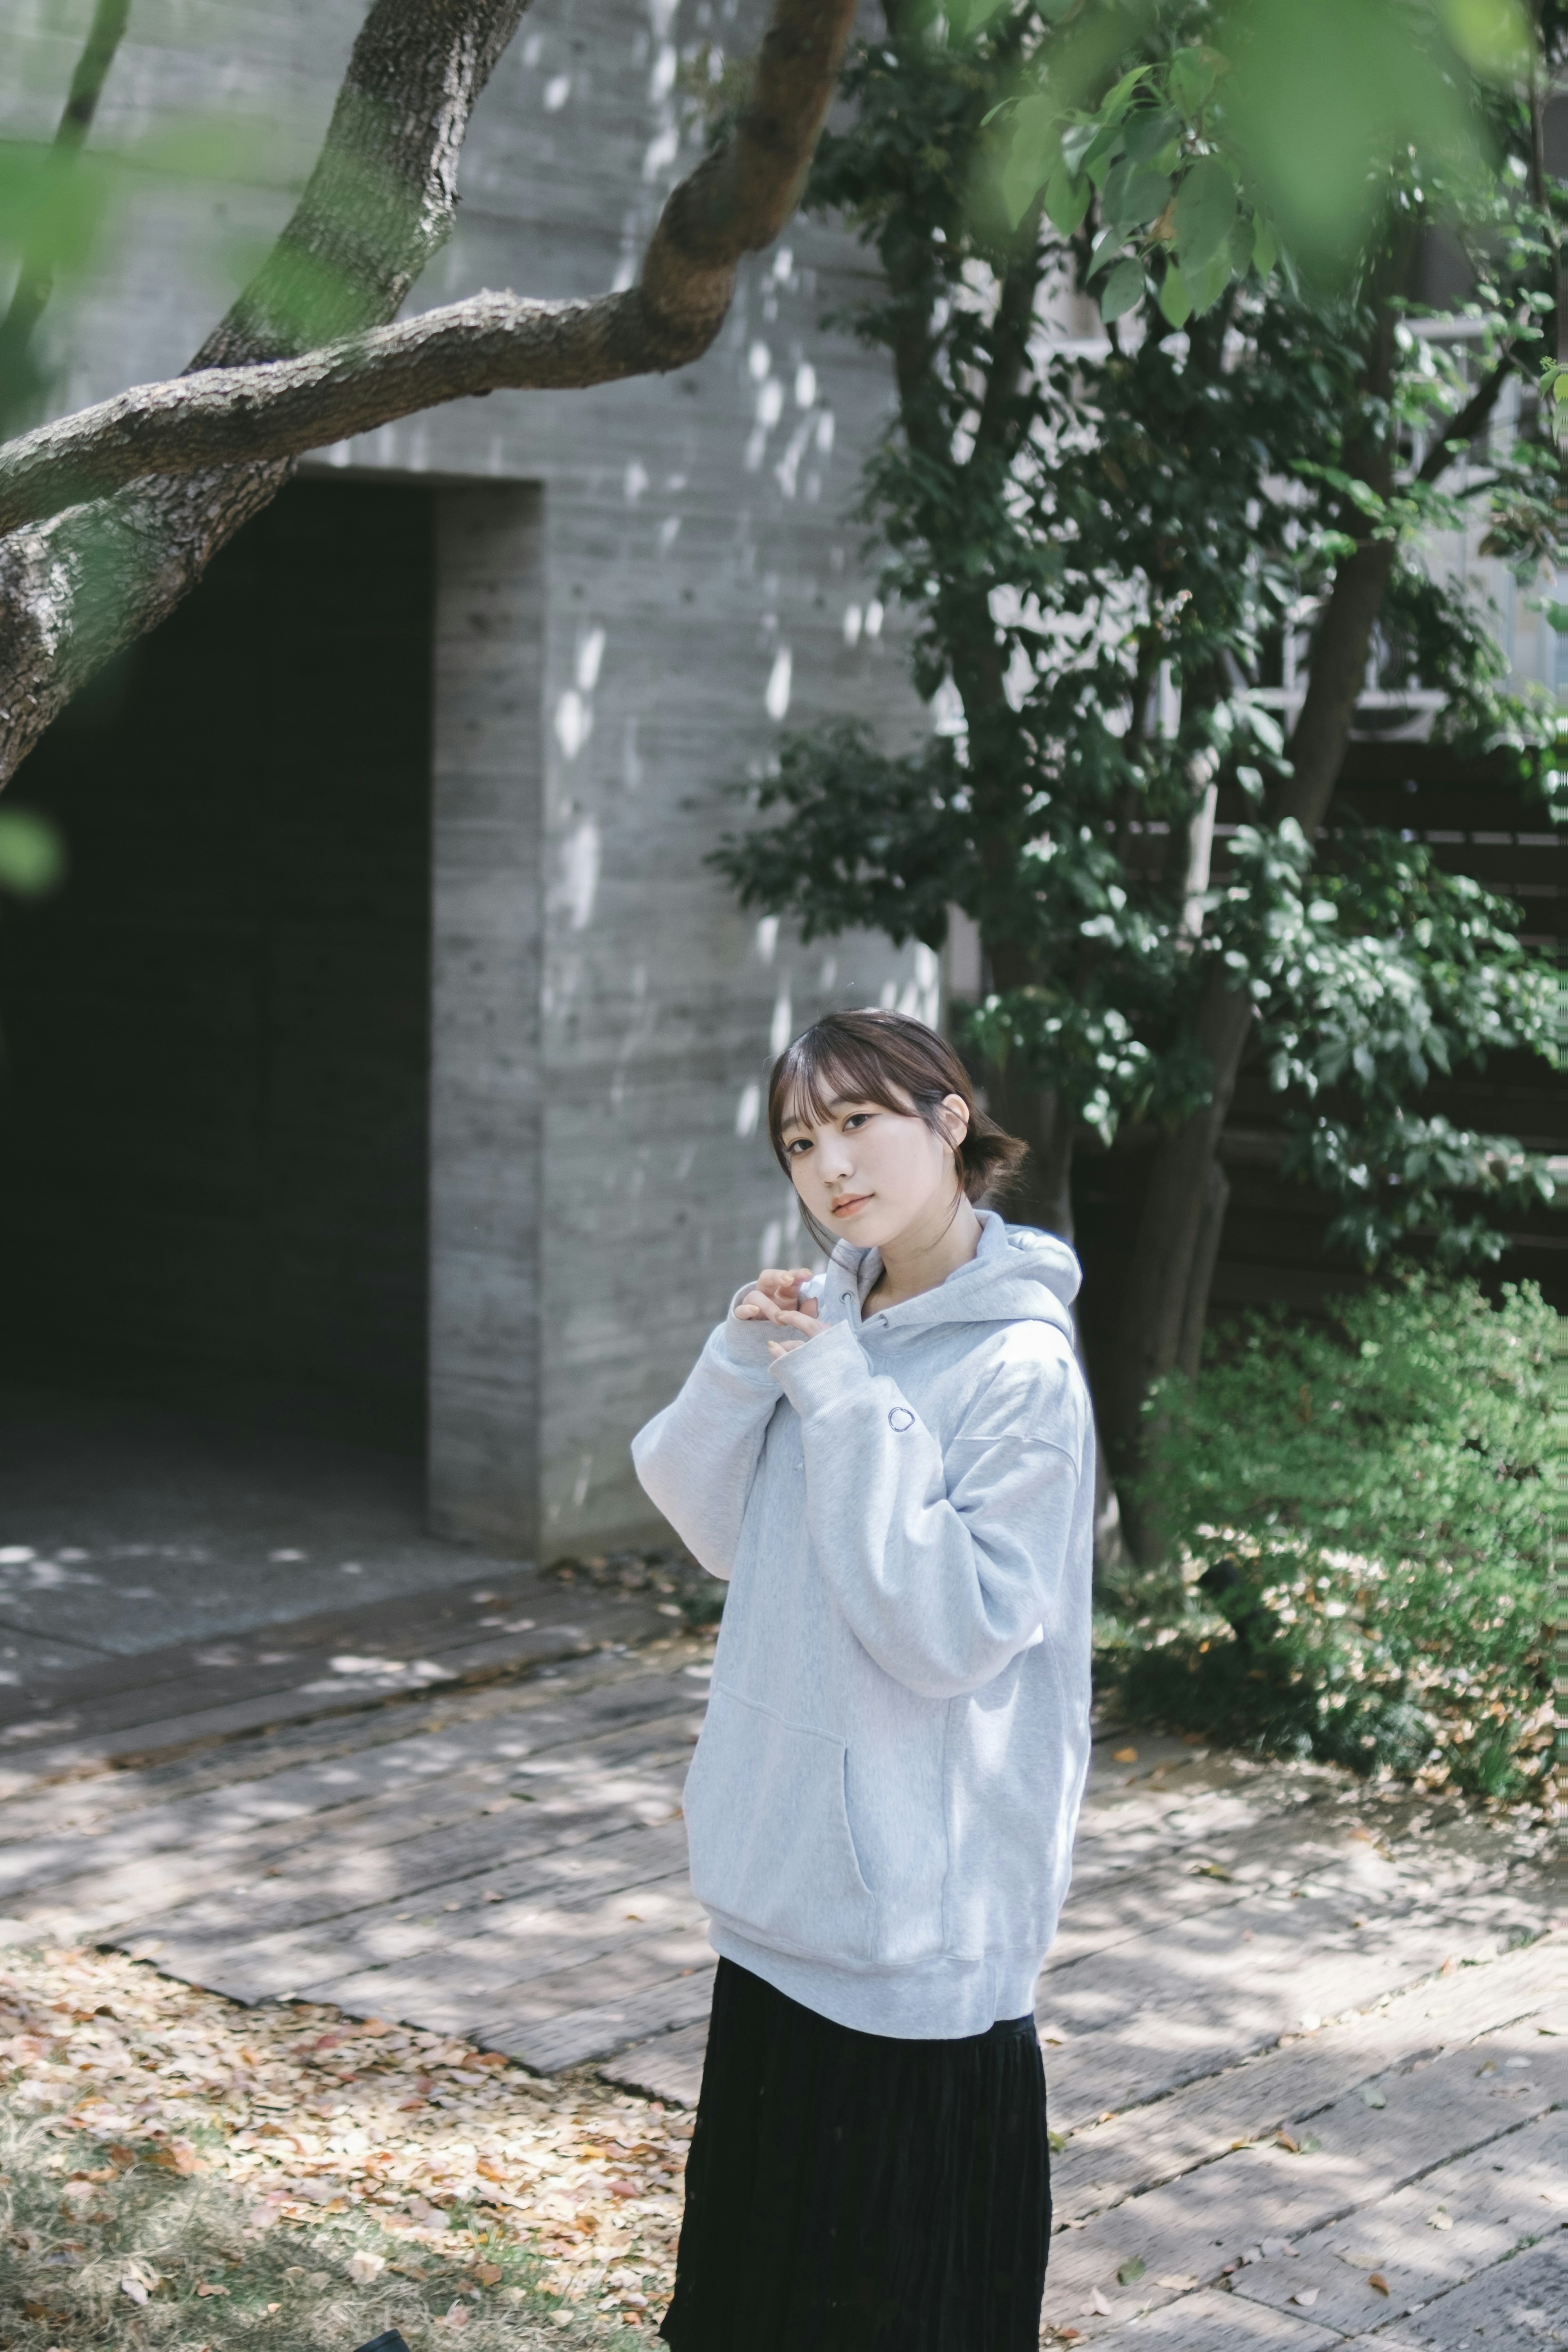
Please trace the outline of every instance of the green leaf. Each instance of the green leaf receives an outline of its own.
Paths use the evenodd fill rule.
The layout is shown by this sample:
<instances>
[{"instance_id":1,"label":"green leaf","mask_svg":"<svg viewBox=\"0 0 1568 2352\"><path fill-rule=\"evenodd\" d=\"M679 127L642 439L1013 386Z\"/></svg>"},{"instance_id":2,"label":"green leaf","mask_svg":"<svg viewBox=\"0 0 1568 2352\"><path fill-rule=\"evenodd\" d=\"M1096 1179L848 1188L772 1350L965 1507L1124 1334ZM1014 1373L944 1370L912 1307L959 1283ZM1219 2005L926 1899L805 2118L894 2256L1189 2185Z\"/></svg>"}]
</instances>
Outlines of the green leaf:
<instances>
[{"instance_id":1,"label":"green leaf","mask_svg":"<svg viewBox=\"0 0 1568 2352\"><path fill-rule=\"evenodd\" d=\"M1199 112L1213 89L1215 78L1215 68L1209 54L1198 47L1189 47L1176 50L1171 61L1169 82L1172 98L1189 119Z\"/></svg>"},{"instance_id":2,"label":"green leaf","mask_svg":"<svg viewBox=\"0 0 1568 2352\"><path fill-rule=\"evenodd\" d=\"M1063 236L1070 235L1080 226L1088 212L1092 192L1090 184L1086 177L1075 177L1064 156L1052 173L1046 187L1045 210L1053 224Z\"/></svg>"},{"instance_id":3,"label":"green leaf","mask_svg":"<svg viewBox=\"0 0 1568 2352\"><path fill-rule=\"evenodd\" d=\"M1272 230L1262 215L1254 217L1252 265L1260 279L1266 279L1271 275L1278 259L1278 247Z\"/></svg>"},{"instance_id":4,"label":"green leaf","mask_svg":"<svg viewBox=\"0 0 1568 2352\"><path fill-rule=\"evenodd\" d=\"M1132 228L1156 219L1164 209L1172 193L1170 176L1135 165L1128 156L1114 164L1107 177L1102 201L1106 222Z\"/></svg>"},{"instance_id":5,"label":"green leaf","mask_svg":"<svg viewBox=\"0 0 1568 2352\"><path fill-rule=\"evenodd\" d=\"M29 810L0 811L0 889L7 889L19 896L40 896L56 887L65 873L65 850L58 833L47 818Z\"/></svg>"},{"instance_id":6,"label":"green leaf","mask_svg":"<svg viewBox=\"0 0 1568 2352\"><path fill-rule=\"evenodd\" d=\"M1166 147L1180 137L1182 125L1179 118L1163 110L1144 109L1135 112L1127 121L1124 136L1127 153L1137 165L1152 165Z\"/></svg>"},{"instance_id":7,"label":"green leaf","mask_svg":"<svg viewBox=\"0 0 1568 2352\"><path fill-rule=\"evenodd\" d=\"M1479 74L1492 79L1510 79L1527 68L1533 45L1528 17L1517 0L1439 0L1439 12L1452 42L1467 63Z\"/></svg>"},{"instance_id":8,"label":"green leaf","mask_svg":"<svg viewBox=\"0 0 1568 2352\"><path fill-rule=\"evenodd\" d=\"M1233 272L1230 254L1226 247L1223 247L1205 267L1195 271L1189 266L1186 275L1194 313L1201 316L1213 307L1230 282Z\"/></svg>"},{"instance_id":9,"label":"green leaf","mask_svg":"<svg viewBox=\"0 0 1568 2352\"><path fill-rule=\"evenodd\" d=\"M947 0L945 14L955 33L962 38L971 37L982 27L1003 4L1003 0Z\"/></svg>"},{"instance_id":10,"label":"green leaf","mask_svg":"<svg viewBox=\"0 0 1568 2352\"><path fill-rule=\"evenodd\" d=\"M1110 272L1099 300L1102 317L1108 325L1134 308L1142 299L1146 288L1142 264L1131 257L1119 261Z\"/></svg>"},{"instance_id":11,"label":"green leaf","mask_svg":"<svg viewBox=\"0 0 1568 2352\"><path fill-rule=\"evenodd\" d=\"M1184 178L1176 200L1174 220L1175 238L1183 263L1189 271L1202 269L1225 248L1236 218L1236 189L1229 174L1218 159L1205 156L1194 164Z\"/></svg>"},{"instance_id":12,"label":"green leaf","mask_svg":"<svg viewBox=\"0 0 1568 2352\"><path fill-rule=\"evenodd\" d=\"M1173 261L1167 264L1159 295L1159 305L1163 314L1173 328L1180 329L1185 325L1193 311L1193 300L1179 266Z\"/></svg>"},{"instance_id":13,"label":"green leaf","mask_svg":"<svg viewBox=\"0 0 1568 2352\"><path fill-rule=\"evenodd\" d=\"M1134 95L1152 69L1144 66L1132 69L1116 84L1102 103L1100 111L1100 121L1108 125L1121 122L1130 108Z\"/></svg>"},{"instance_id":14,"label":"green leaf","mask_svg":"<svg viewBox=\"0 0 1568 2352\"><path fill-rule=\"evenodd\" d=\"M1131 2284L1145 2274L1146 2263L1142 2257L1133 2255L1121 2263L1115 2273L1117 2283L1124 2286Z\"/></svg>"},{"instance_id":15,"label":"green leaf","mask_svg":"<svg viewBox=\"0 0 1568 2352\"><path fill-rule=\"evenodd\" d=\"M1016 108L1009 127L1011 134L1000 178L1001 193L1016 227L1042 186L1047 183L1061 156L1062 143L1059 112L1052 99L1037 94L1023 100Z\"/></svg>"}]
</instances>

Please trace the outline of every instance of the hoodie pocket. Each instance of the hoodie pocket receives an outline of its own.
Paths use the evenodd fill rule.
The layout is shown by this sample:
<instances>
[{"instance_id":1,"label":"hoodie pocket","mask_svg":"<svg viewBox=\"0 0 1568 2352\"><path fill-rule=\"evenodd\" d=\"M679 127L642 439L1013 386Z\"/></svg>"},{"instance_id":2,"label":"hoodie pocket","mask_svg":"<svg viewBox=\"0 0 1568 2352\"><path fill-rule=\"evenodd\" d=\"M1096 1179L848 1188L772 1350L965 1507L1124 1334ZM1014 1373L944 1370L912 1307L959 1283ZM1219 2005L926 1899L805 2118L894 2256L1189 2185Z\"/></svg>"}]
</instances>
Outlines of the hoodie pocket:
<instances>
[{"instance_id":1,"label":"hoodie pocket","mask_svg":"<svg viewBox=\"0 0 1568 2352\"><path fill-rule=\"evenodd\" d=\"M702 1903L770 1946L816 1958L868 1958L874 1948L877 1900L861 1874L846 1807L847 1744L836 1737L799 1726L715 1683L684 1792L693 1889Z\"/></svg>"}]
</instances>

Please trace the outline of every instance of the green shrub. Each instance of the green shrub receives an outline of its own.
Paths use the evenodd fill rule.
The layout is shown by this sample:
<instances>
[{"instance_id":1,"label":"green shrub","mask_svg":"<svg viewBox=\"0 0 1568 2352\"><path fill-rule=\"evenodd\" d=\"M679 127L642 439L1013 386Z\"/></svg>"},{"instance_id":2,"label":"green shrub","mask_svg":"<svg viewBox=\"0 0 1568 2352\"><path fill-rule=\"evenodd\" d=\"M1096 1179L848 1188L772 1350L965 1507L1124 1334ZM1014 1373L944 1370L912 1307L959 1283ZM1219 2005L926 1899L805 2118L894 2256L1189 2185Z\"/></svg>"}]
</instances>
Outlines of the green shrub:
<instances>
[{"instance_id":1,"label":"green shrub","mask_svg":"<svg viewBox=\"0 0 1568 2352\"><path fill-rule=\"evenodd\" d=\"M1167 1381L1148 1405L1155 1428L1150 1486L1168 1545L1167 1567L1151 1577L1113 1577L1105 1657L1129 1714L1198 1730L1229 1743L1394 1772L1505 1801L1539 1795L1551 1754L1551 1378L1556 1319L1533 1285L1507 1288L1495 1307L1474 1283L1408 1275L1389 1286L1332 1302L1322 1321L1255 1313L1211 1336L1199 1384Z\"/></svg>"}]
</instances>

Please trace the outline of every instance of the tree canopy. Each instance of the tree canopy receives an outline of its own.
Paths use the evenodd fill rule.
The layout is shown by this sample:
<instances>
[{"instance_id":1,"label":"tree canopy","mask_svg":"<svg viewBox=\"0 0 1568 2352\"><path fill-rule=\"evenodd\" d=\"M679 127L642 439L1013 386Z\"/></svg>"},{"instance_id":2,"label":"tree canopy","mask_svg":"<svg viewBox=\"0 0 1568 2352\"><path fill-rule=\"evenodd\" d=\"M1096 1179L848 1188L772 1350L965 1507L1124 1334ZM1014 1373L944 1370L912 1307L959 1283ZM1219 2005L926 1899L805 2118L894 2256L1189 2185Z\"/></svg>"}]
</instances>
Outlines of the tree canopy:
<instances>
[{"instance_id":1,"label":"tree canopy","mask_svg":"<svg viewBox=\"0 0 1568 2352\"><path fill-rule=\"evenodd\" d=\"M1552 436L1563 190L1543 172L1542 121L1560 37L1501 10L1222 6L1210 0L1061 7L1047 0L934 16L898 6L847 68L852 117L822 143L808 201L849 219L879 258L882 293L845 325L889 356L898 415L866 473L863 511L910 628L914 684L943 717L925 745L895 751L853 726L791 739L755 797L773 820L730 839L718 860L745 898L824 933L864 923L939 945L954 906L979 925L990 984L965 1023L1004 1112L1036 1148L1034 1214L1068 1232L1074 1139L1152 1135L1150 1181L1101 1419L1123 1465L1132 1464L1149 1381L1195 1354L1224 1189L1215 1149L1243 1053L1263 1057L1285 1106L1290 1165L1336 1199L1333 1236L1370 1263L1420 1233L1456 1260L1500 1246L1487 1207L1545 1186L1513 1139L1462 1130L1421 1106L1429 1078L1501 1048L1548 1045L1553 976L1520 945L1515 910L1412 842L1369 829L1317 839L1366 683L1436 693L1443 740L1511 753L1521 777L1550 778L1555 709L1511 688L1485 605L1426 559L1434 530L1479 527L1530 586L1555 546L1558 465ZM1355 133L1348 161L1310 104L1319 66L1289 106L1282 84L1308 22L1334 61ZM1222 785L1251 812L1216 867L1213 824ZM1072 298L1097 304L1102 336L1062 333ZM1435 253L1460 290L1426 299ZM1322 135L1316 178L1300 157Z\"/></svg>"}]
</instances>

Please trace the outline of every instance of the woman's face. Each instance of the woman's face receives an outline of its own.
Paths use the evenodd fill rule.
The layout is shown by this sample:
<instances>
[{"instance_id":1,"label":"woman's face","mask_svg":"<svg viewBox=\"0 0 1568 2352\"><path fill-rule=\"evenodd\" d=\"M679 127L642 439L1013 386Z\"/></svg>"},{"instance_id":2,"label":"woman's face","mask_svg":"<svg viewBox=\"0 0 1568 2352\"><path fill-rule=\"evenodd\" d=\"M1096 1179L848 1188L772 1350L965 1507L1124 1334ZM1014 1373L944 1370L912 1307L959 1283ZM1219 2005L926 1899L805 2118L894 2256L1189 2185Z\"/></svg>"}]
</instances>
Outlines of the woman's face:
<instances>
[{"instance_id":1,"label":"woman's face","mask_svg":"<svg viewBox=\"0 0 1568 2352\"><path fill-rule=\"evenodd\" d=\"M944 1130L936 1133L912 1108L903 1112L848 1097L831 1101L820 1124L806 1115L788 1121L782 1131L785 1158L801 1202L823 1228L860 1246L884 1247L929 1221L950 1214L959 1188L953 1153L967 1131L968 1113L961 1097L950 1094L937 1111Z\"/></svg>"}]
</instances>

